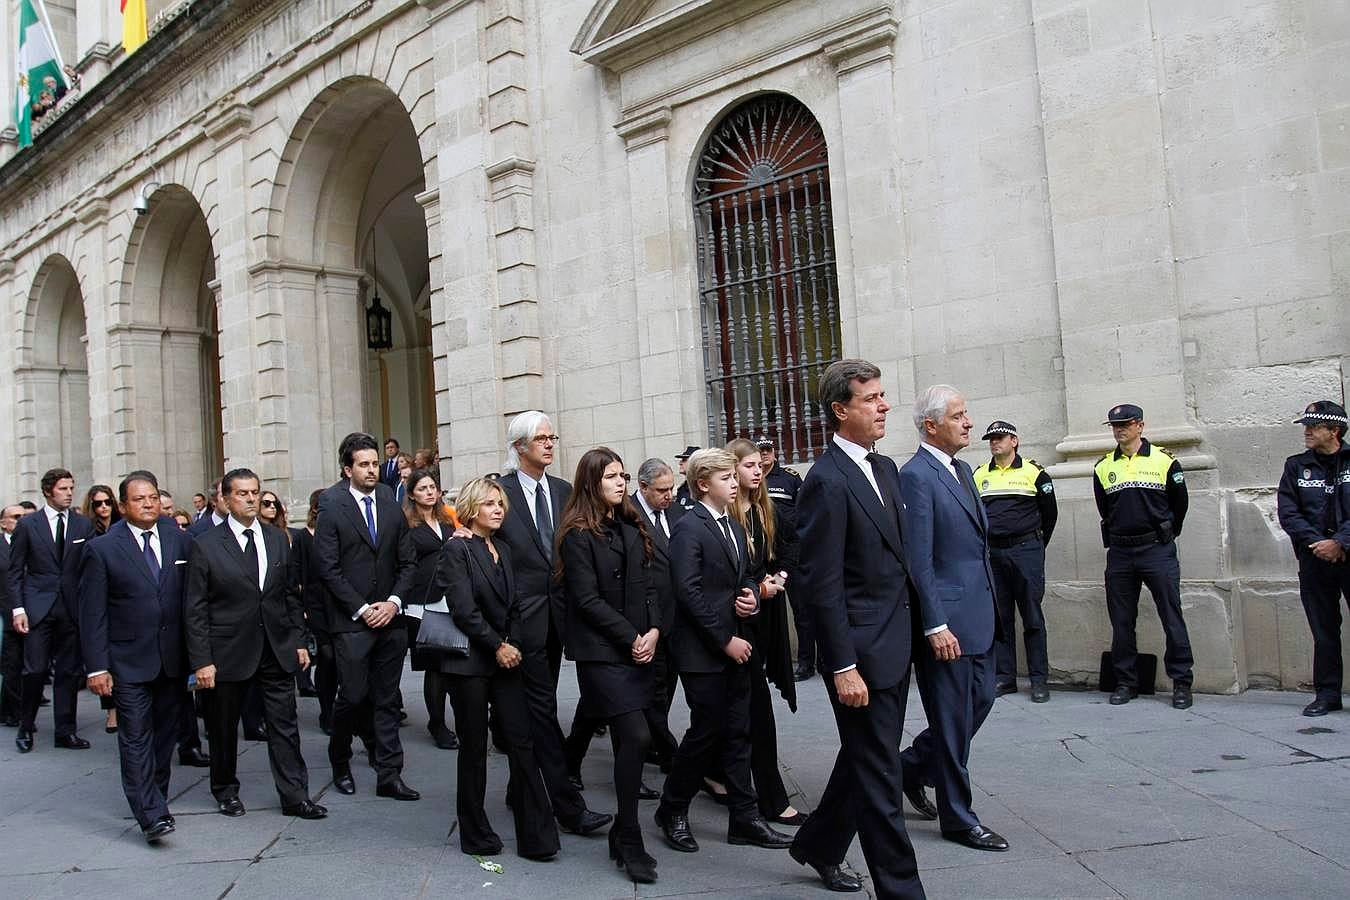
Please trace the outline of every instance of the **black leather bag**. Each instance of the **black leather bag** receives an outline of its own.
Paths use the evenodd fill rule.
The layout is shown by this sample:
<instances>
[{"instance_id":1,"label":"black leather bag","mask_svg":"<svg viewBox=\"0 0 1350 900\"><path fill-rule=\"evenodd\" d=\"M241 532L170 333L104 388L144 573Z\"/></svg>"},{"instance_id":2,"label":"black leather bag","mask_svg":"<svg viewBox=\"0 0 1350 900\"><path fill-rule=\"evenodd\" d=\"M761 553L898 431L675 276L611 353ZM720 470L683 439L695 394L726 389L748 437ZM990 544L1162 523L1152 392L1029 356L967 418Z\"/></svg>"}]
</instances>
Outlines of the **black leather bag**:
<instances>
[{"instance_id":1,"label":"black leather bag","mask_svg":"<svg viewBox=\"0 0 1350 900\"><path fill-rule=\"evenodd\" d=\"M467 657L469 653L469 638L455 623L450 613L425 610L420 623L417 636L417 645L420 649L437 651L459 657Z\"/></svg>"}]
</instances>

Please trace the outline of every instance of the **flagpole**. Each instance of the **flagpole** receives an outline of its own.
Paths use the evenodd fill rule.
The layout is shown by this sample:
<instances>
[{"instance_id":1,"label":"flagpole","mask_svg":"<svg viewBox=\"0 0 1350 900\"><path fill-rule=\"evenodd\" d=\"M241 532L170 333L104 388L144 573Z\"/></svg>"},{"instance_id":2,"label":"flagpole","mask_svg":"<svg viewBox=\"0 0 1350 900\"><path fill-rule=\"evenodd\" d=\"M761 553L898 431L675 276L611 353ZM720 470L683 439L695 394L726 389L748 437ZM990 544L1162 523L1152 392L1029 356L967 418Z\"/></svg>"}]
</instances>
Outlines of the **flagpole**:
<instances>
[{"instance_id":1,"label":"flagpole","mask_svg":"<svg viewBox=\"0 0 1350 900\"><path fill-rule=\"evenodd\" d=\"M44 30L58 68L60 78L67 90L73 87L66 73L63 59L43 0L30 0L39 18L40 23Z\"/></svg>"}]
</instances>

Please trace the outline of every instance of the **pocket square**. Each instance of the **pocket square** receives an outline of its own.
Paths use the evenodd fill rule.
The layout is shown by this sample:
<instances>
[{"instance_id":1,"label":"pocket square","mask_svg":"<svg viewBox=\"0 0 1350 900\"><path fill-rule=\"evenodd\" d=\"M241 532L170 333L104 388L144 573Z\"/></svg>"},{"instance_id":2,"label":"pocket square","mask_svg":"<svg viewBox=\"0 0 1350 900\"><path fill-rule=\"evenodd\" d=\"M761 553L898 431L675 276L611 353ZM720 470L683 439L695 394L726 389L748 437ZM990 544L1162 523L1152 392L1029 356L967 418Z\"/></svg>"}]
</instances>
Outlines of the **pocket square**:
<instances>
[{"instance_id":1,"label":"pocket square","mask_svg":"<svg viewBox=\"0 0 1350 900\"><path fill-rule=\"evenodd\" d=\"M87 539L75 539L71 541L72 545L84 543Z\"/></svg>"},{"instance_id":2,"label":"pocket square","mask_svg":"<svg viewBox=\"0 0 1350 900\"><path fill-rule=\"evenodd\" d=\"M187 564L187 560L178 560L173 564L178 565L185 565Z\"/></svg>"}]
</instances>

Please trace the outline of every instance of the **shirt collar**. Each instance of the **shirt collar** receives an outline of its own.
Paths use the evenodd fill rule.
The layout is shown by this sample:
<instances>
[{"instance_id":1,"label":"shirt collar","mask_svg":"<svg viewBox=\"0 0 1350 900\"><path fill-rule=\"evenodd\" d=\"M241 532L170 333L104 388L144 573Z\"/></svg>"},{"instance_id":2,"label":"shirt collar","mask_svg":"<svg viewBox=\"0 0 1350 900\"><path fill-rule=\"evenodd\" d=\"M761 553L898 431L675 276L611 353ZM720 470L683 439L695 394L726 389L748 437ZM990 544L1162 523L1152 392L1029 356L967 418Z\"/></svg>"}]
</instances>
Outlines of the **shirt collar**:
<instances>
[{"instance_id":1,"label":"shirt collar","mask_svg":"<svg viewBox=\"0 0 1350 900\"><path fill-rule=\"evenodd\" d=\"M634 493L634 499L644 514L649 520L653 519L655 511L650 507L640 489Z\"/></svg>"},{"instance_id":2,"label":"shirt collar","mask_svg":"<svg viewBox=\"0 0 1350 900\"><path fill-rule=\"evenodd\" d=\"M69 515L69 509L62 511L58 511L48 504L44 504L43 508L49 521L54 523L57 519L58 515L64 514Z\"/></svg>"},{"instance_id":3,"label":"shirt collar","mask_svg":"<svg viewBox=\"0 0 1350 900\"><path fill-rule=\"evenodd\" d=\"M364 498L369 497L375 500L375 492L373 491L368 494L364 494L354 487L349 480L349 491L358 505L358 509L361 509L364 514L363 504Z\"/></svg>"},{"instance_id":4,"label":"shirt collar","mask_svg":"<svg viewBox=\"0 0 1350 900\"><path fill-rule=\"evenodd\" d=\"M1013 460L1007 468L1012 469L1020 468L1023 463L1022 459L1019 454L1015 453ZM997 464L995 459L991 456L989 467L991 470L1000 468Z\"/></svg>"},{"instance_id":5,"label":"shirt collar","mask_svg":"<svg viewBox=\"0 0 1350 900\"><path fill-rule=\"evenodd\" d=\"M147 533L151 534L152 538L157 541L159 537L157 529L157 523L148 529L143 529L128 522L127 525L137 543L143 543L143 539L142 535Z\"/></svg>"},{"instance_id":6,"label":"shirt collar","mask_svg":"<svg viewBox=\"0 0 1350 900\"><path fill-rule=\"evenodd\" d=\"M236 538L242 538L246 527L233 516L228 516L227 521L232 532ZM261 535L261 523L256 519L252 526L246 526L255 530L255 537Z\"/></svg>"},{"instance_id":7,"label":"shirt collar","mask_svg":"<svg viewBox=\"0 0 1350 900\"><path fill-rule=\"evenodd\" d=\"M837 431L833 436L834 443L842 450L856 463L861 465L867 461L866 458L869 452L869 449L843 437Z\"/></svg>"},{"instance_id":8,"label":"shirt collar","mask_svg":"<svg viewBox=\"0 0 1350 900\"><path fill-rule=\"evenodd\" d=\"M698 502L706 509L716 522L729 513L724 510L723 512L719 513L704 500L700 499Z\"/></svg>"},{"instance_id":9,"label":"shirt collar","mask_svg":"<svg viewBox=\"0 0 1350 900\"><path fill-rule=\"evenodd\" d=\"M536 489L542 487L546 497L548 496L547 477L546 472L540 479L536 480L521 469L517 469L516 474L523 490L528 494L532 495Z\"/></svg>"},{"instance_id":10,"label":"shirt collar","mask_svg":"<svg viewBox=\"0 0 1350 900\"><path fill-rule=\"evenodd\" d=\"M1148 440L1141 438L1140 447L1135 456L1147 456L1151 455L1151 446ZM1126 454L1122 450L1118 444L1112 457L1116 460L1126 458Z\"/></svg>"},{"instance_id":11,"label":"shirt collar","mask_svg":"<svg viewBox=\"0 0 1350 900\"><path fill-rule=\"evenodd\" d=\"M953 457L940 449L926 442L921 442L920 446L932 454L942 463L945 468L950 469L953 467Z\"/></svg>"}]
</instances>

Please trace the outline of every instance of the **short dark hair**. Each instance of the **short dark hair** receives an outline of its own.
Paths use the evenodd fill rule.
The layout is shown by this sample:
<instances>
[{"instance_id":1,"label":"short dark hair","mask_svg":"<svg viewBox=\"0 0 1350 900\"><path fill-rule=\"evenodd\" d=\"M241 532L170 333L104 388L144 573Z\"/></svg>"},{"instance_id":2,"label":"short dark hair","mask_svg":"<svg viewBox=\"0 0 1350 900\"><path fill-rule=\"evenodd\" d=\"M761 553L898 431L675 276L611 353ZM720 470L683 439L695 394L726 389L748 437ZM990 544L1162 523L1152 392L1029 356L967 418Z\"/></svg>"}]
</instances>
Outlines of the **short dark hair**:
<instances>
[{"instance_id":1,"label":"short dark hair","mask_svg":"<svg viewBox=\"0 0 1350 900\"><path fill-rule=\"evenodd\" d=\"M401 448L400 442L394 437L390 436L385 438L384 444L388 444L390 443L394 444L396 448Z\"/></svg>"},{"instance_id":2,"label":"short dark hair","mask_svg":"<svg viewBox=\"0 0 1350 900\"><path fill-rule=\"evenodd\" d=\"M36 504L28 500L20 500L17 505L31 512L36 510L37 508Z\"/></svg>"},{"instance_id":3,"label":"short dark hair","mask_svg":"<svg viewBox=\"0 0 1350 900\"><path fill-rule=\"evenodd\" d=\"M131 484L138 481L147 482L159 493L159 485L156 477L152 472L143 469L131 471L120 483L118 490L119 501L124 503L127 501L128 491Z\"/></svg>"},{"instance_id":4,"label":"short dark hair","mask_svg":"<svg viewBox=\"0 0 1350 900\"><path fill-rule=\"evenodd\" d=\"M379 454L380 446L372 435L362 432L354 432L347 435L341 442L339 451L340 465L345 468L353 465L355 452L365 450L372 450Z\"/></svg>"},{"instance_id":5,"label":"short dark hair","mask_svg":"<svg viewBox=\"0 0 1350 900\"><path fill-rule=\"evenodd\" d=\"M832 408L835 402L847 405L853 396L852 385L853 381L868 381L881 377L881 371L879 367L865 360L855 358L838 360L830 364L821 375L818 385L819 402L827 418L827 428L832 434L838 430L839 421Z\"/></svg>"},{"instance_id":6,"label":"short dark hair","mask_svg":"<svg viewBox=\"0 0 1350 900\"><path fill-rule=\"evenodd\" d=\"M204 493L198 492L193 494L193 498L201 498L205 502L208 498Z\"/></svg>"},{"instance_id":7,"label":"short dark hair","mask_svg":"<svg viewBox=\"0 0 1350 900\"><path fill-rule=\"evenodd\" d=\"M75 480L73 474L67 469L58 467L50 469L43 474L40 484L43 496L50 496L56 485L60 480L67 479Z\"/></svg>"},{"instance_id":8,"label":"short dark hair","mask_svg":"<svg viewBox=\"0 0 1350 900\"><path fill-rule=\"evenodd\" d=\"M227 472L221 481L221 491L222 495L228 495L232 493L233 483L238 480L256 480L261 486L261 480L257 474L249 468L241 467Z\"/></svg>"}]
</instances>

